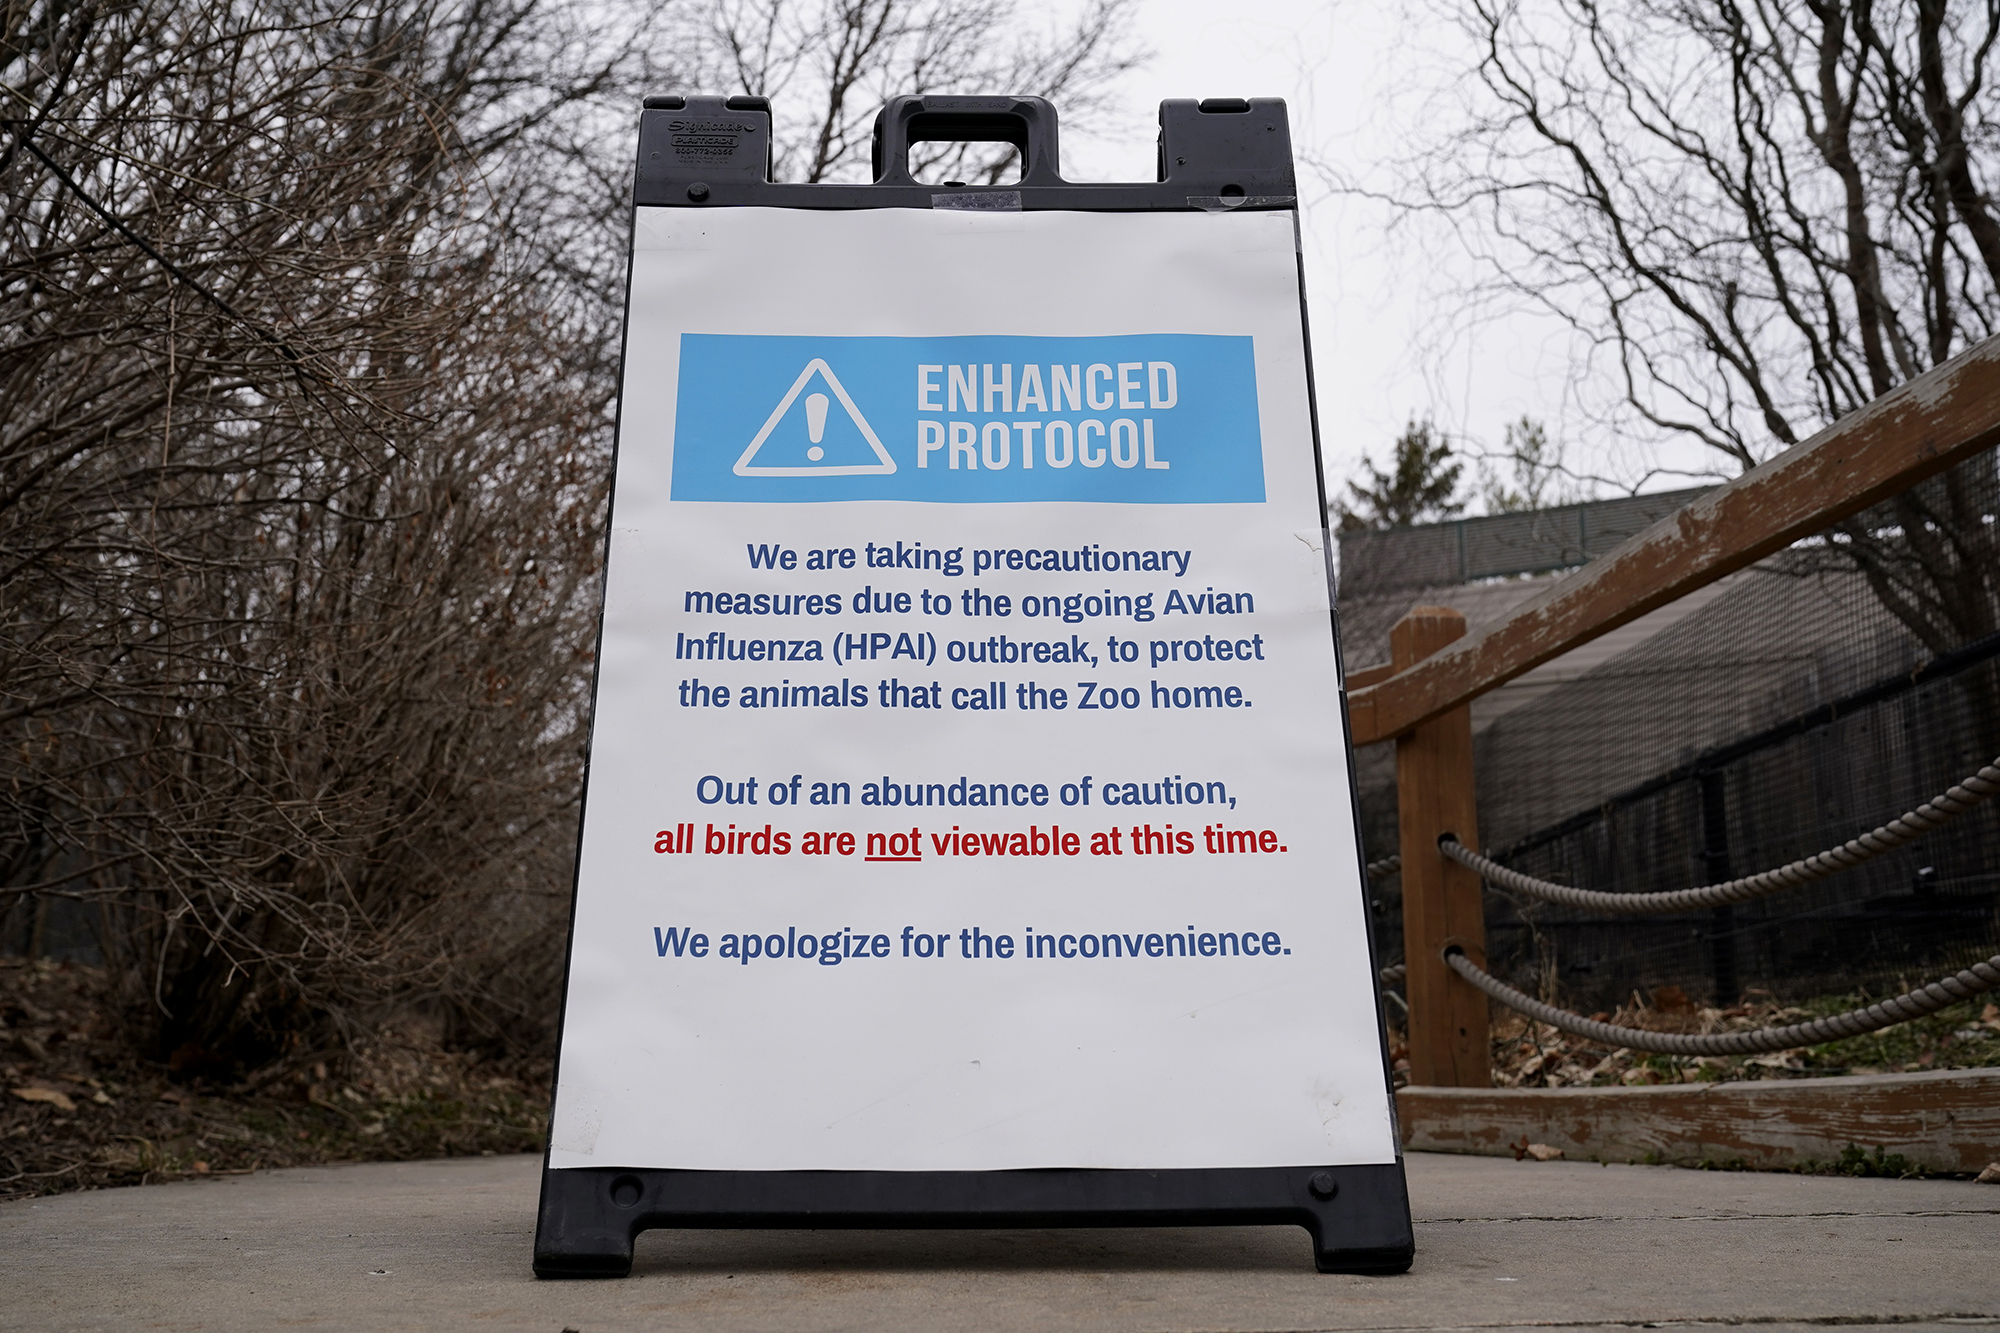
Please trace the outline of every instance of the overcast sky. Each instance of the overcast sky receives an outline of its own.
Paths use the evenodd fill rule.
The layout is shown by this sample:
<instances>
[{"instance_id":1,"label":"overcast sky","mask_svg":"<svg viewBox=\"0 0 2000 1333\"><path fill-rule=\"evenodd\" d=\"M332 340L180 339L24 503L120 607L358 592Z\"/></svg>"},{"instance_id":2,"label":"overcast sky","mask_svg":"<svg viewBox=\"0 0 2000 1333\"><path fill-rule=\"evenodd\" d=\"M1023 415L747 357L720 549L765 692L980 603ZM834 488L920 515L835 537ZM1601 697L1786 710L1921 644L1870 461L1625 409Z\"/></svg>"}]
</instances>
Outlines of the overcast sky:
<instances>
[{"instance_id":1,"label":"overcast sky","mask_svg":"<svg viewBox=\"0 0 2000 1333\"><path fill-rule=\"evenodd\" d=\"M1322 0L1265 0L1257 5L1219 6L1188 0L1142 0L1141 33L1156 57L1127 81L1123 120L1122 135L1064 131L1064 174L1071 179L1152 179L1157 103L1166 97L1277 96L1287 98L1301 171L1309 309L1329 485L1351 477L1364 450L1379 464L1409 417L1429 414L1469 448L1499 449L1505 424L1529 413L1582 454L1591 452L1590 430L1564 412L1569 344L1553 322L1521 314L1476 326L1452 317L1453 250L1442 234L1417 224L1392 231L1386 207L1333 192L1308 163L1316 160L1380 182L1387 180L1405 137L1399 119L1419 114L1438 82L1454 77L1447 33L1413 31L1396 3L1330 4ZM1698 452L1660 461L1699 465ZM1689 484L1665 477L1645 490Z\"/></svg>"}]
</instances>

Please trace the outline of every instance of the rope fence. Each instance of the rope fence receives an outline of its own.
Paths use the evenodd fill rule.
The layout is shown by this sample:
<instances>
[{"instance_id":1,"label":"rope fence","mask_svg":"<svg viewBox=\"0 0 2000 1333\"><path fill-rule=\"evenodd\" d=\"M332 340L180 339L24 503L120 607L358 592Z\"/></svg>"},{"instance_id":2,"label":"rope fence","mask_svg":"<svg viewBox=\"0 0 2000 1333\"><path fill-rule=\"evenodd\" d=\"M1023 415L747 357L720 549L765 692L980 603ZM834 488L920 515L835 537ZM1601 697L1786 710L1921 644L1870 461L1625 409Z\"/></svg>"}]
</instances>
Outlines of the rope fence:
<instances>
[{"instance_id":1,"label":"rope fence","mask_svg":"<svg viewBox=\"0 0 2000 1333\"><path fill-rule=\"evenodd\" d=\"M1900 847L1970 811L2000 792L2000 757L1945 792L1892 821L1833 848L1766 872L1711 885L1661 892L1625 893L1586 889L1525 875L1472 851L1447 835L1438 845L1445 856L1477 873L1494 885L1567 906L1624 914L1670 913L1732 904L1809 884Z\"/></svg>"},{"instance_id":2,"label":"rope fence","mask_svg":"<svg viewBox=\"0 0 2000 1333\"><path fill-rule=\"evenodd\" d=\"M1765 872L1712 885L1663 892L1623 893L1580 888L1526 875L1472 851L1447 834L1439 840L1440 853L1497 886L1562 905L1628 915L1667 913L1718 907L1809 884L1907 844L1961 816L2000 793L2000 757L1940 795L1893 820L1833 848ZM1492 999L1558 1029L1611 1047L1682 1056L1750 1055L1799 1048L1872 1032L1925 1016L1984 992L2000 989L2000 954L1934 983L1860 1009L1804 1023L1727 1033L1694 1034L1658 1032L1608 1023L1548 1004L1488 974L1454 944L1442 954L1449 968ZM1369 864L1365 871L1371 881L1401 869L1399 855ZM1407 981L1406 963L1380 970L1379 979L1384 988Z\"/></svg>"},{"instance_id":3,"label":"rope fence","mask_svg":"<svg viewBox=\"0 0 2000 1333\"><path fill-rule=\"evenodd\" d=\"M1486 973L1455 945L1445 950L1444 961L1457 974L1495 1000L1530 1017L1607 1046L1682 1056L1748 1055L1803 1047L1875 1031L1933 1013L1983 992L2000 989L2000 954L1961 971L1953 976L1865 1008L1799 1024L1729 1033L1693 1034L1657 1032L1606 1023L1542 1002Z\"/></svg>"}]
</instances>

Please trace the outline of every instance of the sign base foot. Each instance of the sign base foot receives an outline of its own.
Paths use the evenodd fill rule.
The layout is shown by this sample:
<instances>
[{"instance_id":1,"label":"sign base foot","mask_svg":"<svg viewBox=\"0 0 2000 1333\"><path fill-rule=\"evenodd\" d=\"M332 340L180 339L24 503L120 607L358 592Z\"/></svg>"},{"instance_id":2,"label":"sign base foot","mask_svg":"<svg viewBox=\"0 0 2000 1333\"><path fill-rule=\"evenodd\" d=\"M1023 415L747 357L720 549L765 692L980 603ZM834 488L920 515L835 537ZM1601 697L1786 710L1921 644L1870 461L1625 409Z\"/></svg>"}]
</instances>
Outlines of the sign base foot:
<instances>
[{"instance_id":1,"label":"sign base foot","mask_svg":"<svg viewBox=\"0 0 2000 1333\"><path fill-rule=\"evenodd\" d=\"M983 1172L758 1172L599 1168L545 1169L534 1255L534 1273L543 1278L623 1277L630 1272L636 1235L652 1228L809 1229L1013 1228L1144 1226L1295 1225L1310 1232L1316 1269L1324 1273L1388 1274L1408 1270L1415 1247L1401 1162L1380 1165L1160 1170L1049 1169Z\"/></svg>"}]
</instances>

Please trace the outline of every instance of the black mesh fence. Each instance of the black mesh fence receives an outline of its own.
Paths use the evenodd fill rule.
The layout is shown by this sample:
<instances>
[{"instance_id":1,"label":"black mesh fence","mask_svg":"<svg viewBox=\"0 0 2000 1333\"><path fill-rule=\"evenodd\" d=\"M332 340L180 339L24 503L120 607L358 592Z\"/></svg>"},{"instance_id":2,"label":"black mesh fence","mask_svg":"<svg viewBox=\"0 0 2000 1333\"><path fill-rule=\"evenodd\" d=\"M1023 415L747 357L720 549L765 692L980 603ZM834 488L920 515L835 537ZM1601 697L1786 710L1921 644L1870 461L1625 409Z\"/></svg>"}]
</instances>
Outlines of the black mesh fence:
<instances>
[{"instance_id":1,"label":"black mesh fence","mask_svg":"<svg viewBox=\"0 0 2000 1333\"><path fill-rule=\"evenodd\" d=\"M1923 802L2000 755L2000 488L1992 453L1731 578L1701 602L1637 627L1630 646L1581 671L1544 670L1544 680L1474 706L1481 843L1489 855L1528 874L1597 889L1671 890L1765 870L1842 842ZM1668 916L1615 917L1487 892L1490 970L1523 988L1590 1012L1670 984L1705 1002L1729 1004L1754 989L1784 998L1901 988L2000 952L2000 801L1860 868L1737 907ZM1371 858L1396 850L1393 745L1361 753L1363 820ZM1392 880L1375 889L1379 937L1389 961L1401 958L1400 885ZM1451 605L1458 589L1430 588L1415 601ZM1380 606L1356 606L1358 620L1387 620Z\"/></svg>"},{"instance_id":2,"label":"black mesh fence","mask_svg":"<svg viewBox=\"0 0 2000 1333\"><path fill-rule=\"evenodd\" d=\"M1471 518L1414 528L1342 533L1341 546L1342 576L1373 591L1464 583L1496 577L1529 574L1577 566L1607 552L1705 491L1706 487L1522 512Z\"/></svg>"}]
</instances>

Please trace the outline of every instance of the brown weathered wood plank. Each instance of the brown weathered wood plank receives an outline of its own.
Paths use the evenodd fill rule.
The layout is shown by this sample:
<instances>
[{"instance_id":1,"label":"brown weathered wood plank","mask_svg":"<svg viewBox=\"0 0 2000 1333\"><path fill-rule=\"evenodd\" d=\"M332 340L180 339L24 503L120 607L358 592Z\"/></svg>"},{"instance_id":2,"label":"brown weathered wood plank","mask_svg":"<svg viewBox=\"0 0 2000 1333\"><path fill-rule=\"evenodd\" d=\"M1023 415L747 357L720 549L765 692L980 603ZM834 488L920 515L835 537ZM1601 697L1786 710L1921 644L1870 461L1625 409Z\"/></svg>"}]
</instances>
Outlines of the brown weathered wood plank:
<instances>
[{"instance_id":1,"label":"brown weathered wood plank","mask_svg":"<svg viewBox=\"0 0 2000 1333\"><path fill-rule=\"evenodd\" d=\"M1464 641L1412 668L1349 694L1349 714L1355 745L1386 741L1590 640L1932 476L2000 441L2000 338L1991 339L1906 384L1656 524Z\"/></svg>"},{"instance_id":2,"label":"brown weathered wood plank","mask_svg":"<svg viewBox=\"0 0 2000 1333\"><path fill-rule=\"evenodd\" d=\"M1876 1147L1933 1171L1975 1172L2000 1159L2000 1068L1884 1075L1647 1087L1532 1089L1408 1087L1398 1092L1399 1121L1407 1147L1415 1150L1508 1156L1523 1141L1561 1148L1568 1160L1731 1165L1778 1169L1837 1160L1849 1143L1872 1155Z\"/></svg>"},{"instance_id":3,"label":"brown weathered wood plank","mask_svg":"<svg viewBox=\"0 0 2000 1333\"><path fill-rule=\"evenodd\" d=\"M1407 976L1409 1077L1413 1084L1490 1087L1489 1011L1486 996L1444 965L1442 949L1456 942L1472 957L1484 959L1484 905L1481 877L1440 855L1438 838L1448 832L1470 847L1478 842L1470 708L1462 705L1398 738L1396 756L1404 929ZM1466 619L1454 609L1418 606L1405 615L1390 631L1394 666L1403 670L1464 636Z\"/></svg>"},{"instance_id":4,"label":"brown weathered wood plank","mask_svg":"<svg viewBox=\"0 0 2000 1333\"><path fill-rule=\"evenodd\" d=\"M1346 672L1344 683L1346 688L1351 691L1370 687L1395 674L1397 669L1393 661L1352 669Z\"/></svg>"}]
</instances>

